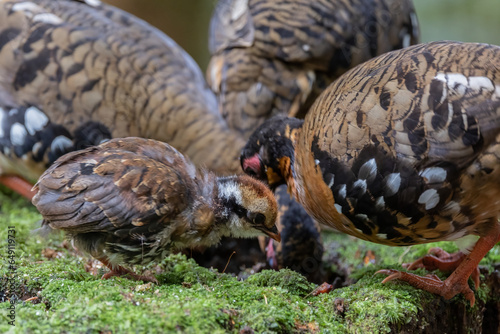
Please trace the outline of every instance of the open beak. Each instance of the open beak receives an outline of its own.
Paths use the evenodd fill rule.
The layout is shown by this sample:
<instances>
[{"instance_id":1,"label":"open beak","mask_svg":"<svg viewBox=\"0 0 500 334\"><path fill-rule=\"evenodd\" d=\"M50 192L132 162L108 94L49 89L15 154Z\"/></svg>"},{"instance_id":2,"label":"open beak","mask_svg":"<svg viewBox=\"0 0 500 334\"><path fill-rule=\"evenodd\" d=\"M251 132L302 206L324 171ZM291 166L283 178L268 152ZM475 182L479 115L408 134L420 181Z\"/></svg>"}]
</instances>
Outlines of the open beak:
<instances>
[{"instance_id":1,"label":"open beak","mask_svg":"<svg viewBox=\"0 0 500 334\"><path fill-rule=\"evenodd\" d=\"M266 235L275 240L278 242L281 242L281 236L275 224L272 228L268 229L264 229L263 231Z\"/></svg>"}]
</instances>

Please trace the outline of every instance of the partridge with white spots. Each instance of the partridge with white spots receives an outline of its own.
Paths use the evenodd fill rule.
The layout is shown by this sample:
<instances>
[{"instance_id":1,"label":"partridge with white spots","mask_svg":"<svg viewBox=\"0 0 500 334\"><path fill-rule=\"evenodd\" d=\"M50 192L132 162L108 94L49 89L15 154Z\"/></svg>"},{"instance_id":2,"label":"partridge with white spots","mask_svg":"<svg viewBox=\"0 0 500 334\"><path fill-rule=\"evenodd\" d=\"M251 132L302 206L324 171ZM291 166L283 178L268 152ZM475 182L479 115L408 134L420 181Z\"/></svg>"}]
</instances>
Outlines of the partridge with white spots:
<instances>
[{"instance_id":1,"label":"partridge with white spots","mask_svg":"<svg viewBox=\"0 0 500 334\"><path fill-rule=\"evenodd\" d=\"M395 246L400 246L455 239L474 234L480 237L470 253L453 256L437 251L437 257L428 256L417 265L455 270L444 282L435 277L421 277L405 272L386 270L381 272L391 275L386 280L399 278L415 286L448 298L462 292L473 305L474 295L467 283L470 275L478 283L477 264L500 239L500 225L498 221L500 210L500 46L444 41L418 45L377 57L349 71L329 87L316 101L304 121L292 118L278 117L268 121L255 131L242 153L241 162L245 171L266 180L273 188L286 181L289 191L315 219L340 231L369 241Z\"/></svg>"}]
</instances>

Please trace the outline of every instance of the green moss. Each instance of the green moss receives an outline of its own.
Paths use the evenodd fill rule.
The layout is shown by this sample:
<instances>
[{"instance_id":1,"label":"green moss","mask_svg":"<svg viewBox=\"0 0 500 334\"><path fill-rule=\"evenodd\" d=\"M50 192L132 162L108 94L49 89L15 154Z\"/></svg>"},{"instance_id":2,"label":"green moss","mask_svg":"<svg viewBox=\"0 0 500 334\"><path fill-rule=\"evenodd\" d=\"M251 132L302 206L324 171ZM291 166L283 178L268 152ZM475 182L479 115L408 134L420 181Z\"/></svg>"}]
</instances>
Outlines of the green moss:
<instances>
[{"instance_id":1,"label":"green moss","mask_svg":"<svg viewBox=\"0 0 500 334\"><path fill-rule=\"evenodd\" d=\"M341 300L345 311L341 315L337 314L336 316L339 320L343 320L346 332L361 333L382 333L390 331L390 324L403 324L412 320L412 317L416 317L418 310L416 301L419 301L427 295L431 295L422 291L416 290L405 284L399 284L389 285L380 283L381 280L379 276L373 276L374 270L366 273L357 283L342 289L335 290L328 294L324 294L314 298L323 319L328 319L328 315L332 316L335 300ZM326 326L327 324L320 323L320 327Z\"/></svg>"},{"instance_id":2,"label":"green moss","mask_svg":"<svg viewBox=\"0 0 500 334\"><path fill-rule=\"evenodd\" d=\"M8 302L0 304L0 332L29 333L64 332L72 333L127 332L183 332L188 333L211 332L216 333L237 332L246 325L256 332L270 332L385 333L418 317L422 301L431 301L438 297L400 282L381 283L384 275L374 275L376 270L389 267L398 268L401 262L410 262L426 253L429 248L437 245L425 245L408 248L386 247L353 239L345 235L325 234L324 238L327 252L339 252L341 262L333 264L338 268L347 268L350 277L358 281L350 286L317 296L309 294L315 288L300 275L290 270L264 271L251 276L245 281L239 281L236 277L198 266L193 260L181 255L171 255L159 264L158 285L131 281L123 278L99 279L104 270L95 276L85 271L87 259L62 246L63 236L57 233L43 239L30 232L39 226L40 216L28 202L20 198L0 193L0 236L0 253L7 248L7 226L16 226L16 259L18 266L15 278L17 293L24 299L37 296L36 302L20 302L16 304L16 327L8 325ZM485 257L484 264L498 263L500 253L498 245ZM10 275L7 266L1 265L0 290L6 290L6 279ZM41 254L48 246L58 252L58 257L48 259ZM486 289L479 289L475 297L483 300L491 297ZM376 255L373 263L364 261L364 257L369 250ZM452 243L439 243L448 251L457 250ZM134 268L138 273L144 269L157 269L153 265L145 268ZM343 310L338 310L337 303L343 304ZM466 301L460 296L458 300Z\"/></svg>"},{"instance_id":3,"label":"green moss","mask_svg":"<svg viewBox=\"0 0 500 334\"><path fill-rule=\"evenodd\" d=\"M281 271L265 270L249 277L246 282L258 286L266 287L273 286L286 290L297 295L306 295L312 291L315 287L315 285L307 281L305 277L294 271L287 269L282 269Z\"/></svg>"}]
</instances>

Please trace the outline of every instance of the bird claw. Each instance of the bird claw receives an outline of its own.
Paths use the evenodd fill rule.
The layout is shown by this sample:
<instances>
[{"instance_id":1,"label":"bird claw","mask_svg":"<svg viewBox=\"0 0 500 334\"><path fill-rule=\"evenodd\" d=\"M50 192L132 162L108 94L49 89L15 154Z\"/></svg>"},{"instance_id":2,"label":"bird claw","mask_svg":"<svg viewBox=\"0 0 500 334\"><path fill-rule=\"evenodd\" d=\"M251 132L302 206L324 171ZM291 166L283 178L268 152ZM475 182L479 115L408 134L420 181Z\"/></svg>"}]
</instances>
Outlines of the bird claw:
<instances>
[{"instance_id":1,"label":"bird claw","mask_svg":"<svg viewBox=\"0 0 500 334\"><path fill-rule=\"evenodd\" d=\"M462 262L467 256L461 252L457 252L451 254L437 247L435 247L430 249L427 255L409 264L403 264L403 267L408 270L414 270L418 268L423 268L429 271L438 270L445 272L453 272ZM470 276L472 278L475 288L479 287L480 281L480 273L478 267L476 267Z\"/></svg>"},{"instance_id":2,"label":"bird claw","mask_svg":"<svg viewBox=\"0 0 500 334\"><path fill-rule=\"evenodd\" d=\"M411 273L390 269L383 269L376 272L375 274L384 274L389 275L381 282L384 283L397 279L408 283L418 289L421 289L441 296L446 299L450 299L459 293L462 293L466 299L470 302L471 307L475 304L475 299L473 291L471 290L466 281L464 283L456 282L452 282L448 279L443 281L437 276L433 274L426 275L425 277L419 276Z\"/></svg>"},{"instance_id":3,"label":"bird claw","mask_svg":"<svg viewBox=\"0 0 500 334\"><path fill-rule=\"evenodd\" d=\"M423 263L423 258L420 258L415 261L411 263L404 263L403 262L402 267L408 270L414 270L420 268L425 268L424 264Z\"/></svg>"},{"instance_id":4,"label":"bird claw","mask_svg":"<svg viewBox=\"0 0 500 334\"><path fill-rule=\"evenodd\" d=\"M427 270L439 270L445 272L450 272L455 270L460 264L466 256L466 255L461 252L457 252L451 254L437 247L434 247L429 250L427 255L417 260L410 264L404 264L403 266L409 270L413 270L419 268L424 268Z\"/></svg>"},{"instance_id":5,"label":"bird claw","mask_svg":"<svg viewBox=\"0 0 500 334\"><path fill-rule=\"evenodd\" d=\"M375 275L378 274L382 274L389 275L381 282L384 283L385 283L401 277L401 272L397 270L389 269L383 269L376 272L375 271Z\"/></svg>"},{"instance_id":6,"label":"bird claw","mask_svg":"<svg viewBox=\"0 0 500 334\"><path fill-rule=\"evenodd\" d=\"M27 181L20 177L15 175L0 175L0 183L13 190L21 195L31 201L33 197L36 193L33 189L33 185Z\"/></svg>"}]
</instances>

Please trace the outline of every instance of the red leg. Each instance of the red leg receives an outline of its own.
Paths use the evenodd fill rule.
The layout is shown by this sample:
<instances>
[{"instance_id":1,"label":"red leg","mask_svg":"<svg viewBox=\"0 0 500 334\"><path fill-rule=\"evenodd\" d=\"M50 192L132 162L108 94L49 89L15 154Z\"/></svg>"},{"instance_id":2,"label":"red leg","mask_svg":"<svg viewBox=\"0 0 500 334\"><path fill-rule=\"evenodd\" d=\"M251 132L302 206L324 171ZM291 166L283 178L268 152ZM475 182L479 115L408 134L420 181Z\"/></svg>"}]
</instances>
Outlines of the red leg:
<instances>
[{"instance_id":1,"label":"red leg","mask_svg":"<svg viewBox=\"0 0 500 334\"><path fill-rule=\"evenodd\" d=\"M450 272L456 269L465 257L466 255L461 252L450 254L440 248L435 247L430 249L427 255L421 258L410 264L403 264L403 266L409 270L413 270L419 268L424 268L429 271L434 270L440 270L446 272Z\"/></svg>"},{"instance_id":2,"label":"red leg","mask_svg":"<svg viewBox=\"0 0 500 334\"><path fill-rule=\"evenodd\" d=\"M11 189L15 191L24 197L31 201L36 192L32 191L33 185L19 176L11 175L2 175L0 178L0 183Z\"/></svg>"},{"instance_id":3,"label":"red leg","mask_svg":"<svg viewBox=\"0 0 500 334\"><path fill-rule=\"evenodd\" d=\"M409 270L414 270L418 268L424 268L429 271L438 270L445 272L452 272L457 269L462 262L466 258L466 254L459 252L454 253L450 254L438 247L429 249L429 254L421 258L410 264L403 264L403 266ZM471 275L476 288L480 283L480 274L479 269L477 266Z\"/></svg>"},{"instance_id":4,"label":"red leg","mask_svg":"<svg viewBox=\"0 0 500 334\"><path fill-rule=\"evenodd\" d=\"M267 260L273 270L278 270L278 263L275 250L274 249L273 243L273 239L269 239L268 246L267 244L266 251L266 256Z\"/></svg>"},{"instance_id":5,"label":"red leg","mask_svg":"<svg viewBox=\"0 0 500 334\"><path fill-rule=\"evenodd\" d=\"M409 273L395 270L381 270L377 272L389 275L382 283L385 283L394 279L399 279L407 282L413 286L430 292L442 296L446 299L450 299L459 293L463 293L466 299L470 301L470 305L473 306L475 302L474 294L469 287L467 282L472 273L476 270L478 265L481 260L488 252L500 239L500 229L498 226L486 236L480 238L475 245L471 253L463 258L461 262L450 276L443 282L435 275L424 277Z\"/></svg>"},{"instance_id":6,"label":"red leg","mask_svg":"<svg viewBox=\"0 0 500 334\"><path fill-rule=\"evenodd\" d=\"M153 276L148 276L138 275L127 269L121 266L114 266L110 264L107 260L107 259L102 258L97 260L101 261L106 267L110 268L110 272L107 273L102 276L101 279L108 279L112 277L119 276L117 277L124 276L129 276L131 279L136 280L141 280L147 282L152 282L158 284L158 283L157 279Z\"/></svg>"}]
</instances>

